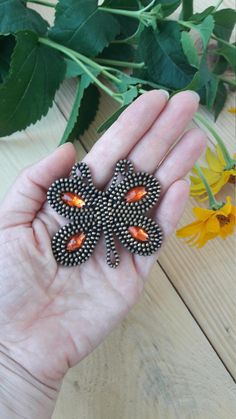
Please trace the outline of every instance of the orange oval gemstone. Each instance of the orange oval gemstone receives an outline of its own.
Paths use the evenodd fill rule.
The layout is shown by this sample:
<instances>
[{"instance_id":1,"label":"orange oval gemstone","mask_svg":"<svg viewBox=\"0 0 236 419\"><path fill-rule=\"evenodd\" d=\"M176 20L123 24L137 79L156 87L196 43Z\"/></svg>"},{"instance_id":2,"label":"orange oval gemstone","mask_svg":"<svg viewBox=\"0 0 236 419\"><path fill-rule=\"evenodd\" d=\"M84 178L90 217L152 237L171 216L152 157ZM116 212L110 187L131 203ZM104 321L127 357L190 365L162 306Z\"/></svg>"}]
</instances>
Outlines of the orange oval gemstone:
<instances>
[{"instance_id":1,"label":"orange oval gemstone","mask_svg":"<svg viewBox=\"0 0 236 419\"><path fill-rule=\"evenodd\" d=\"M132 202L136 202L142 199L147 193L147 191L145 187L143 186L137 186L132 188L126 193L125 198L126 202L130 203Z\"/></svg>"},{"instance_id":2,"label":"orange oval gemstone","mask_svg":"<svg viewBox=\"0 0 236 419\"><path fill-rule=\"evenodd\" d=\"M131 235L131 236L140 241L147 241L149 236L148 234L143 228L135 226L130 226L128 229L128 230Z\"/></svg>"},{"instance_id":3,"label":"orange oval gemstone","mask_svg":"<svg viewBox=\"0 0 236 419\"><path fill-rule=\"evenodd\" d=\"M85 205L85 201L79 196L71 192L64 192L63 194L62 192L61 198L66 204L72 207L75 207L73 206L80 208Z\"/></svg>"},{"instance_id":4,"label":"orange oval gemstone","mask_svg":"<svg viewBox=\"0 0 236 419\"><path fill-rule=\"evenodd\" d=\"M76 235L72 236L68 242L66 247L67 251L71 252L76 250L80 248L83 244L85 240L86 236L83 232Z\"/></svg>"}]
</instances>

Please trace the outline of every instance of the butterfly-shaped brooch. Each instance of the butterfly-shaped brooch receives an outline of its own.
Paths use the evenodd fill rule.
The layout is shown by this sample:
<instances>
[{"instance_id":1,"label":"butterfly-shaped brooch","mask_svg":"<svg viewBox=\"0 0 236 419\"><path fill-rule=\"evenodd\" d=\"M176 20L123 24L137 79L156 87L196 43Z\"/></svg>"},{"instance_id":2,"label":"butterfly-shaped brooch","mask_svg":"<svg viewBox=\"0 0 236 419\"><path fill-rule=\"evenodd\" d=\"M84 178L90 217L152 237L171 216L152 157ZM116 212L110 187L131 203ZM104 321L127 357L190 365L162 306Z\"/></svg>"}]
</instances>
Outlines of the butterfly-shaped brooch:
<instances>
[{"instance_id":1,"label":"butterfly-shaped brooch","mask_svg":"<svg viewBox=\"0 0 236 419\"><path fill-rule=\"evenodd\" d=\"M135 172L133 165L130 161L124 159L117 162L111 185L104 191L99 190L94 186L89 167L83 162L77 163L72 169L70 177L56 180L49 188L47 198L50 205L56 212L72 221L61 228L52 239L52 251L58 263L67 266L73 266L82 264L90 257L103 231L105 238L107 253L107 262L109 266L114 268L118 266L120 258L115 245L114 235L118 238L124 247L133 253L140 255L147 256L155 252L162 244L162 232L160 226L152 219L144 215L157 201L160 195L160 185L158 181L153 175L143 172Z\"/></svg>"}]
</instances>

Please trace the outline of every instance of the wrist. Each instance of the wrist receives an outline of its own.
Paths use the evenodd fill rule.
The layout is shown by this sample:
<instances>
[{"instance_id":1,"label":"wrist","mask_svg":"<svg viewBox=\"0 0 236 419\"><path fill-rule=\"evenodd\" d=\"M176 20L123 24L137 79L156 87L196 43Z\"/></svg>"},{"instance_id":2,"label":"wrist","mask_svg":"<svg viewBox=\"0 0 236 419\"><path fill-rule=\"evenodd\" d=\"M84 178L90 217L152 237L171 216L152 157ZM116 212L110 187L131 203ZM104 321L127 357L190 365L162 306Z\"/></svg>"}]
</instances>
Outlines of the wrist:
<instances>
[{"instance_id":1,"label":"wrist","mask_svg":"<svg viewBox=\"0 0 236 419\"><path fill-rule=\"evenodd\" d=\"M26 419L38 418L36 419L47 419L51 418L55 405L59 389L47 385L39 380L17 362L11 358L9 354L0 349L0 415L1 419L15 419L23 417Z\"/></svg>"}]
</instances>

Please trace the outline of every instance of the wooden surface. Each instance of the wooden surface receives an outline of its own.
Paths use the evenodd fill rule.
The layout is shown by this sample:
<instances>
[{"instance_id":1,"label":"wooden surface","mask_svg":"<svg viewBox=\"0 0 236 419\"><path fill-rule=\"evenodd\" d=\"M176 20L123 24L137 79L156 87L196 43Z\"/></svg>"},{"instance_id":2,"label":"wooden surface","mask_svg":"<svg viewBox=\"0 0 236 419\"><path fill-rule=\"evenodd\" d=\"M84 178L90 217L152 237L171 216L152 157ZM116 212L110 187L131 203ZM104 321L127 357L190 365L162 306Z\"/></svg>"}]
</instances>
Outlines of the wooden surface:
<instances>
[{"instance_id":1,"label":"wooden surface","mask_svg":"<svg viewBox=\"0 0 236 419\"><path fill-rule=\"evenodd\" d=\"M79 365L71 370L65 378L53 419L206 419L232 419L236 417L236 300L235 237L231 237L226 241L214 240L201 250L189 248L181 242L173 235L165 247L154 267L142 298L125 320L106 340L101 346ZM57 95L54 105L47 117L25 131L0 140L1 169L0 174L0 193L2 197L21 169L46 155L56 147L65 126L74 95L74 81L64 83ZM97 118L90 129L76 145L79 160L97 139L96 128L116 106L103 96ZM235 141L235 126L233 116L225 110L218 119L216 126L232 152ZM183 225L193 220L191 209L197 203L190 199L181 223ZM214 2L207 0L196 0L196 5L201 10ZM233 185L224 189L224 197L229 192L233 194ZM234 99L231 95L225 108L233 105ZM233 0L223 2L224 7L233 6ZM48 17L51 11L38 7Z\"/></svg>"}]
</instances>

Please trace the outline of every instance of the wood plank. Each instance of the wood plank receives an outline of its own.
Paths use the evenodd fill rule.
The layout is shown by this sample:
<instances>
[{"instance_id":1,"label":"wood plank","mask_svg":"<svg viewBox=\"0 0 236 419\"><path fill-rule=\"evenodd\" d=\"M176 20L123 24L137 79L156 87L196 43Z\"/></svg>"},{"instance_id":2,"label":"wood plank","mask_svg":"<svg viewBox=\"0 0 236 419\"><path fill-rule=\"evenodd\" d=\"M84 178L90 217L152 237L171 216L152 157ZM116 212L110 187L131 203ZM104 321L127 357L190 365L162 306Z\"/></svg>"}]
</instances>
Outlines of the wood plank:
<instances>
[{"instance_id":1,"label":"wood plank","mask_svg":"<svg viewBox=\"0 0 236 419\"><path fill-rule=\"evenodd\" d=\"M157 264L153 270L145 292L138 303L125 320L106 340L103 344L87 358L69 372L64 381L53 419L164 419L181 419L185 418L194 419L233 419L236 414L236 387L229 375L188 311Z\"/></svg>"},{"instance_id":2,"label":"wood plank","mask_svg":"<svg viewBox=\"0 0 236 419\"><path fill-rule=\"evenodd\" d=\"M234 257L235 240L233 236L226 241L215 240L202 250L190 249L173 235L171 239L160 256L159 261L197 320L232 374L236 377L236 308L232 301L236 299L236 291L233 278L235 274ZM98 136L96 129L117 106L108 96L102 95L101 104L98 114L89 131L85 133L81 140L82 143L87 150L91 148ZM234 98L233 94L229 97L224 111L217 121L216 128L229 148L230 152L233 152L234 142L234 117L226 111L233 103ZM57 96L56 101L59 107L63 109L64 116L68 117L73 101L75 82L66 82ZM190 199L186 211L181 223L183 225L193 220L192 207L198 205L197 201ZM220 304L216 304L214 296L219 289ZM212 120L212 116L202 108L200 112ZM229 185L226 189L233 196L233 185ZM209 145L213 148L213 141L211 137ZM225 277L222 285L222 276ZM202 282L206 287L200 286ZM212 266L212 275L210 273Z\"/></svg>"}]
</instances>

